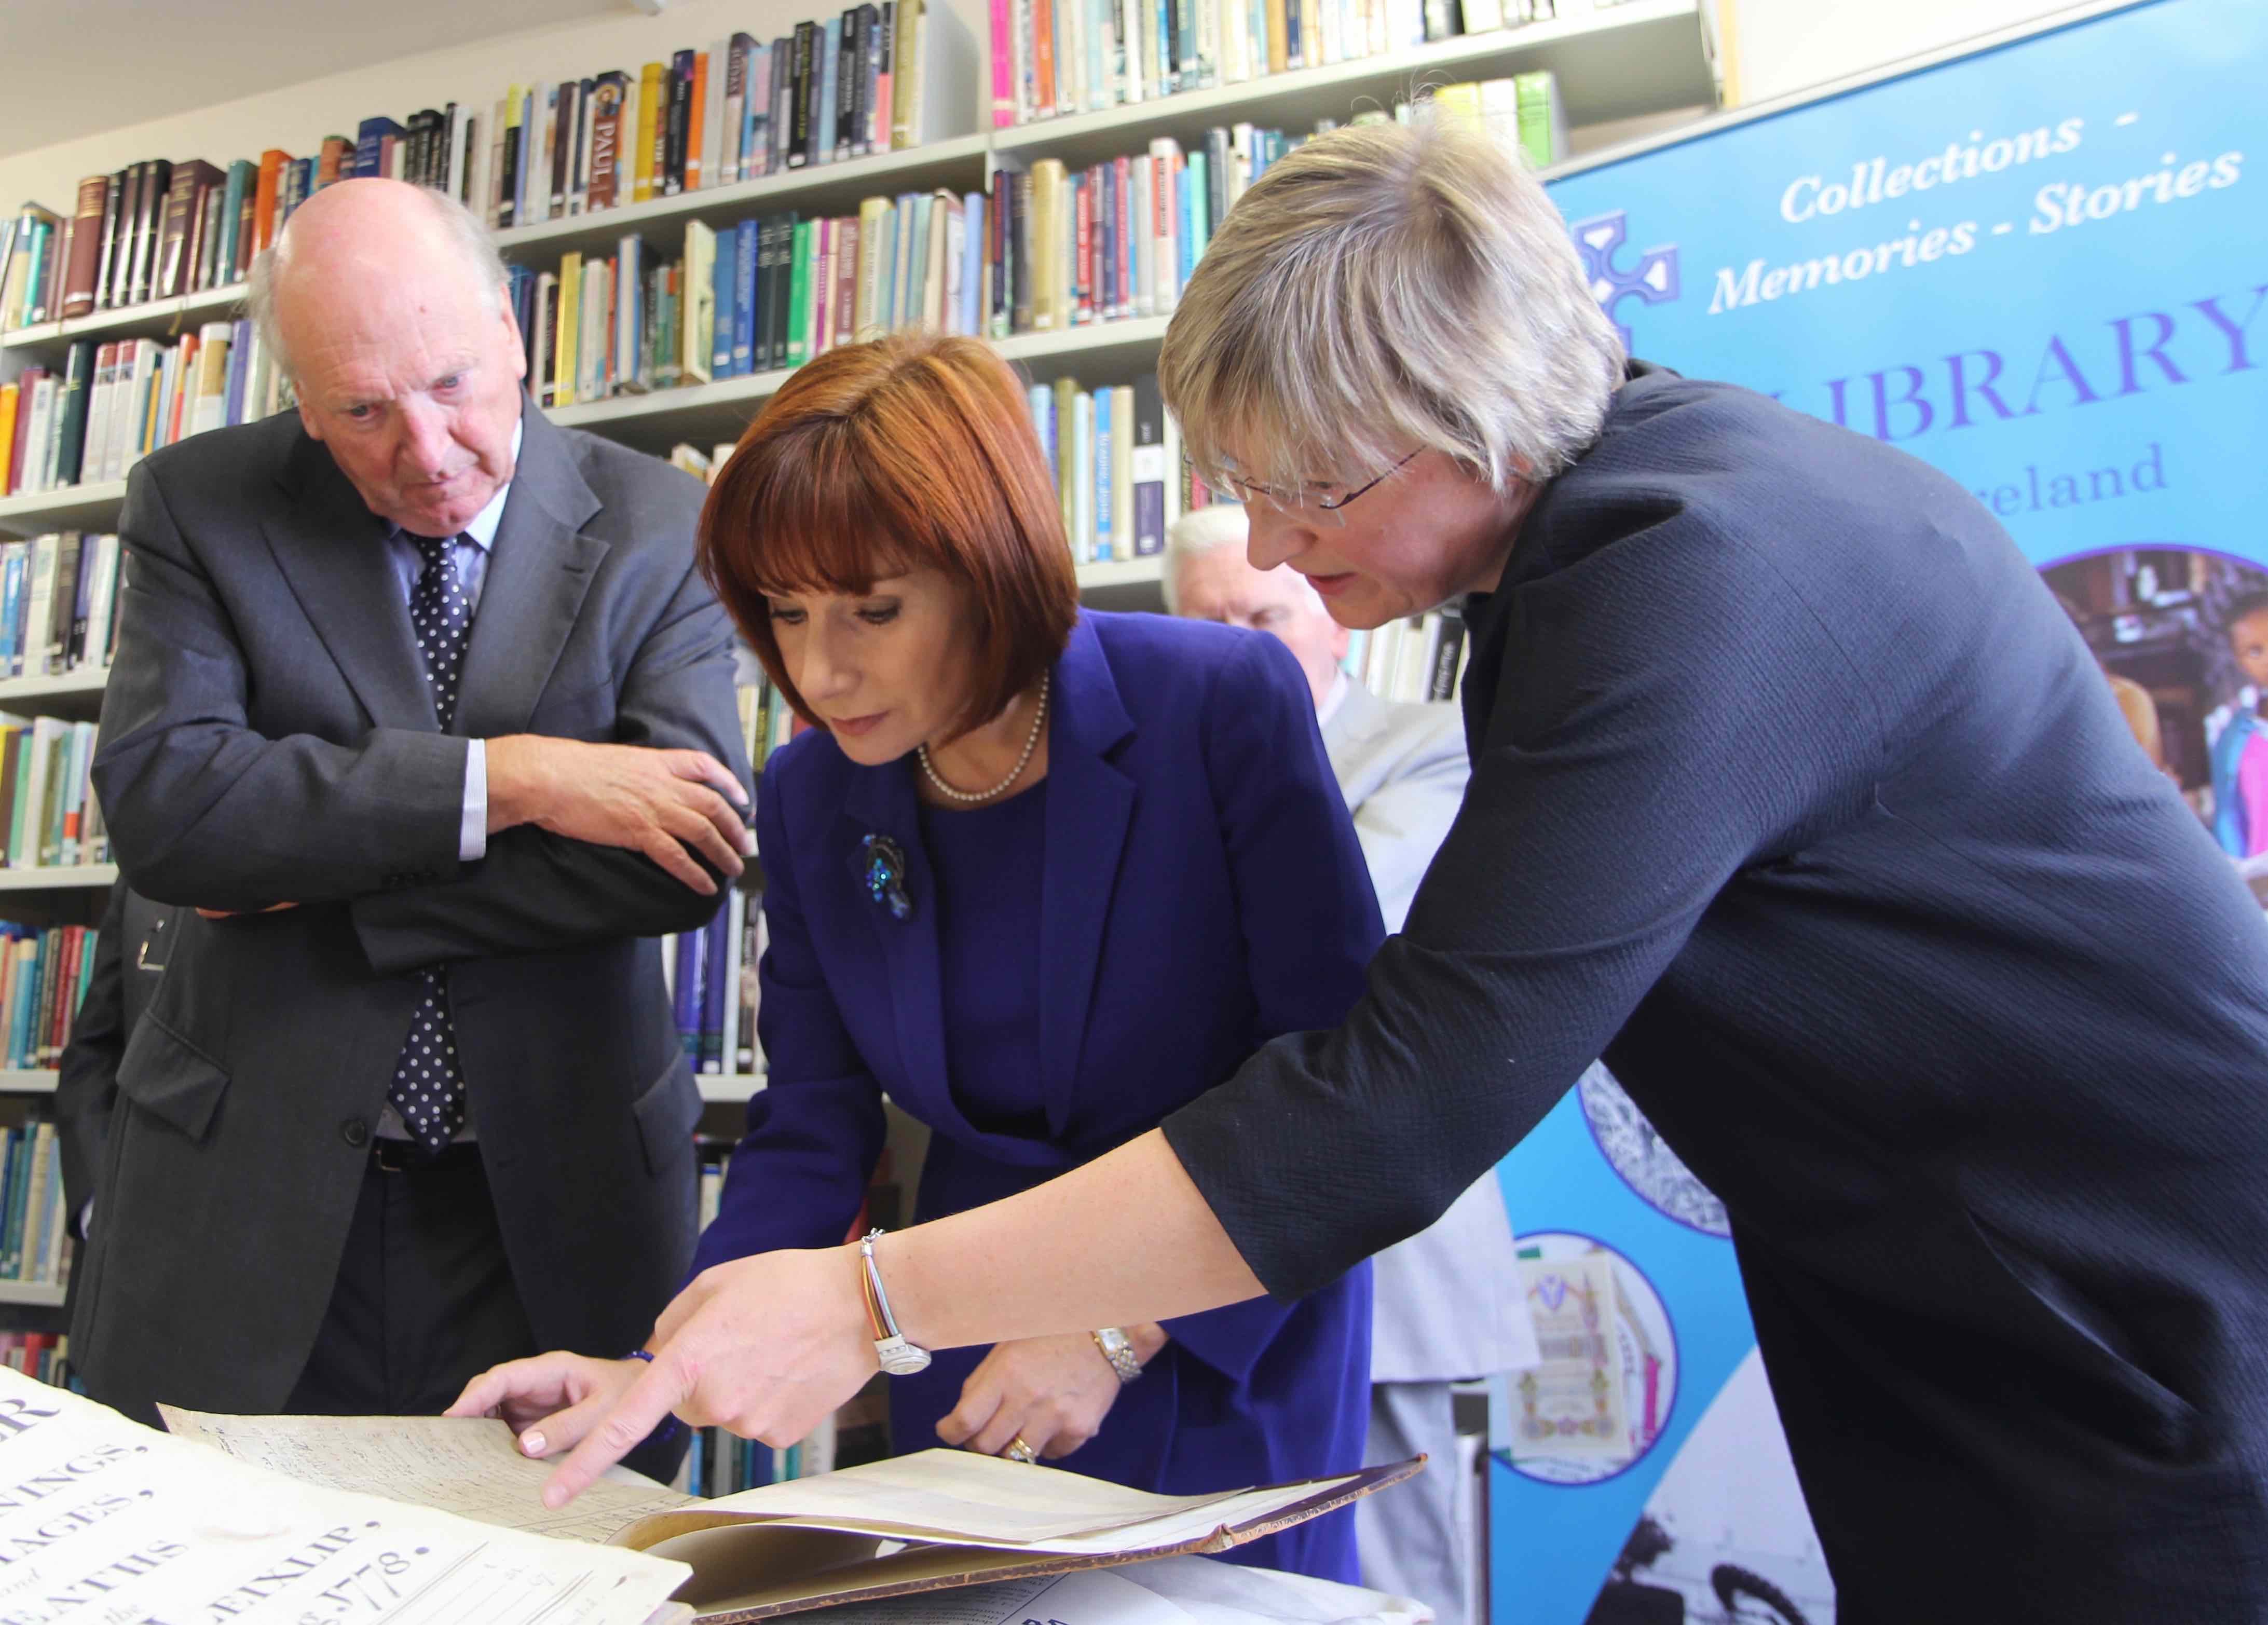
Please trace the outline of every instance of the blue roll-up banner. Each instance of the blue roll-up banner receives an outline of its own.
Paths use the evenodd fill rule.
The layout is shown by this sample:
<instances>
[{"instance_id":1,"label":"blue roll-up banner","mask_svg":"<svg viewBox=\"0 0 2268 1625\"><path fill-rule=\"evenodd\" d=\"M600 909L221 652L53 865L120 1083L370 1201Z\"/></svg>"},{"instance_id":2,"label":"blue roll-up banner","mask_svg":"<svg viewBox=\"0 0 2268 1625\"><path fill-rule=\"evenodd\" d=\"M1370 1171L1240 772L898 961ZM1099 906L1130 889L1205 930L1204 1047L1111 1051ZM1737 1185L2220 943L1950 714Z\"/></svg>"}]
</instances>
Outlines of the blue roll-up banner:
<instances>
[{"instance_id":1,"label":"blue roll-up banner","mask_svg":"<svg viewBox=\"0 0 2268 1625\"><path fill-rule=\"evenodd\" d=\"M1735 381L1928 460L1977 494L2038 565L2089 641L2137 735L2241 870L2268 894L2268 6L2260 0L2156 0L2128 5L1583 170L1551 184L1597 292L1636 355L1691 376ZM1825 1625L1836 1606L1761 1374L1723 1215L1597 1068L1501 1168L1544 1364L1512 1379L1489 1466L1492 1614L1498 1625L1750 1621Z\"/></svg>"}]
</instances>

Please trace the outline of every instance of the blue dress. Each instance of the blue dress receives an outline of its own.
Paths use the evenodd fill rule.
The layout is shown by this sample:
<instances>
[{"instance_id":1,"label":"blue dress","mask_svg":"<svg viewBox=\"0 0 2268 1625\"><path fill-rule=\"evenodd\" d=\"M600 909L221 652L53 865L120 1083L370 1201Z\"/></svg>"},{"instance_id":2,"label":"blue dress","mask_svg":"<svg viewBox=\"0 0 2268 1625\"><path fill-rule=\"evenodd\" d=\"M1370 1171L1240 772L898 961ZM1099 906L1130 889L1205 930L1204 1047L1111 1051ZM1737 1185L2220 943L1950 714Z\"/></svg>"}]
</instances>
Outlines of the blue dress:
<instances>
[{"instance_id":1,"label":"blue dress","mask_svg":"<svg viewBox=\"0 0 2268 1625\"><path fill-rule=\"evenodd\" d=\"M769 1069L695 1268L767 1249L838 1245L853 1222L881 1144L883 1094L932 1128L916 1215L932 1219L1028 1188L1148 1130L1278 1033L1328 1026L1350 1007L1381 932L1365 866L1322 750L1304 676L1273 637L1155 617L1084 614L1054 671L1048 777L1007 802L968 812L924 809L916 795L910 759L873 769L850 763L824 732L806 733L768 763L757 808L769 934L758 1014ZM1164 1494L1196 1493L1351 1471L1360 1465L1367 1415L1369 1279L1366 1265L1296 1303L1262 1299L1165 1323L1171 1342L1116 1401L1095 1439L1055 1465ZM985 1349L940 1350L927 1372L892 1382L894 1447L925 1449ZM1357 1578L1352 1516L1343 1511L1239 1549L1240 1560L1349 1582ZM859 881L867 836L887 837L902 852L908 917L880 907Z\"/></svg>"}]
</instances>

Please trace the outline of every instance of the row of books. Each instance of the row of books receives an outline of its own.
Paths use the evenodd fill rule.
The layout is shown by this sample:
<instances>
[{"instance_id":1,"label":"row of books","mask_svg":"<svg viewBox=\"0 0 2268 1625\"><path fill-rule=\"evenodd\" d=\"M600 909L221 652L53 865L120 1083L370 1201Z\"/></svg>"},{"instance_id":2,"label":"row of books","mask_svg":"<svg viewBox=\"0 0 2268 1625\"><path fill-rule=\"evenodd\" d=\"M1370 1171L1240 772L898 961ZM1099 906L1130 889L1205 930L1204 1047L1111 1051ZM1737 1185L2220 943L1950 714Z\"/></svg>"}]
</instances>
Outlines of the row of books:
<instances>
[{"instance_id":1,"label":"row of books","mask_svg":"<svg viewBox=\"0 0 2268 1625\"><path fill-rule=\"evenodd\" d=\"M26 367L13 383L0 385L0 495L35 494L122 479L142 455L204 430L248 422L270 415L291 402L290 383L264 345L254 322L242 319L208 322L169 345L153 337L102 341L89 336L72 342L59 372L41 366Z\"/></svg>"},{"instance_id":2,"label":"row of books","mask_svg":"<svg viewBox=\"0 0 2268 1625\"><path fill-rule=\"evenodd\" d=\"M48 717L28 718L0 712L0 820L4 820L5 866L11 869L68 867L109 862L107 829L91 787L90 772L97 740L96 724Z\"/></svg>"},{"instance_id":3,"label":"row of books","mask_svg":"<svg viewBox=\"0 0 2268 1625\"><path fill-rule=\"evenodd\" d=\"M1376 629L1353 632L1344 666L1354 680L1381 698L1402 702L1443 702L1455 699L1469 648L1461 612L1452 606L1419 616L1394 620Z\"/></svg>"},{"instance_id":4,"label":"row of books","mask_svg":"<svg viewBox=\"0 0 2268 1625\"><path fill-rule=\"evenodd\" d=\"M1084 391L1073 379L1032 386L1028 398L1035 428L1055 478L1064 529L1075 562L1122 562L1161 552L1167 528L1188 509L1206 505L1211 493L1185 469L1177 430L1165 411L1155 375L1144 375L1132 385Z\"/></svg>"},{"instance_id":5,"label":"row of books","mask_svg":"<svg viewBox=\"0 0 2268 1625\"><path fill-rule=\"evenodd\" d=\"M30 1332L0 1333L0 1364L57 1387L70 1387L68 1337L55 1333Z\"/></svg>"},{"instance_id":6,"label":"row of books","mask_svg":"<svg viewBox=\"0 0 2268 1625\"><path fill-rule=\"evenodd\" d=\"M99 669L107 665L114 645L120 603L121 543L117 534L65 532L0 542L0 677L57 675L83 667Z\"/></svg>"},{"instance_id":7,"label":"row of books","mask_svg":"<svg viewBox=\"0 0 2268 1625\"><path fill-rule=\"evenodd\" d=\"M361 120L355 136L330 135L306 157L275 148L225 165L153 158L82 179L69 216L33 202L0 224L0 332L237 283L306 197L340 180L383 175L444 189L500 227L519 226L756 178L771 173L908 148L976 129L980 61L952 6L917 0L863 4L762 44L744 33L652 62L569 81L512 84L485 113L454 102L411 113L406 123L384 115Z\"/></svg>"},{"instance_id":8,"label":"row of books","mask_svg":"<svg viewBox=\"0 0 2268 1625\"><path fill-rule=\"evenodd\" d=\"M795 26L792 33L763 44L745 33L643 66L636 75L613 70L579 80L512 85L493 113L496 155L464 196L497 228L525 225L760 178L768 174L910 148L975 129L978 63L973 43L951 6L918 0L884 0Z\"/></svg>"},{"instance_id":9,"label":"row of books","mask_svg":"<svg viewBox=\"0 0 2268 1625\"><path fill-rule=\"evenodd\" d=\"M762 907L750 908L749 893L737 886L730 889L725 904L708 923L695 930L671 934L661 940L664 967L680 1039L697 1074L749 1074L756 1070L758 1049L755 1033L756 966L762 948Z\"/></svg>"},{"instance_id":10,"label":"row of books","mask_svg":"<svg viewBox=\"0 0 2268 1625\"><path fill-rule=\"evenodd\" d=\"M1594 9L1594 0L990 0L992 122L1004 128L1248 81L1291 70L1376 57L1464 34L1476 34Z\"/></svg>"},{"instance_id":11,"label":"row of books","mask_svg":"<svg viewBox=\"0 0 2268 1625\"><path fill-rule=\"evenodd\" d=\"M797 366L836 345L912 327L976 334L983 197L940 191L865 199L856 215L807 219L794 211L749 218L718 232L699 220L686 224L681 257L662 260L637 232L623 235L612 255L566 254L555 270L534 275L515 267L511 290L527 342L531 388L542 405L561 406Z\"/></svg>"},{"instance_id":12,"label":"row of books","mask_svg":"<svg viewBox=\"0 0 2268 1625\"><path fill-rule=\"evenodd\" d=\"M21 1127L0 1130L0 1282L61 1284L68 1278L70 1254L66 1227L61 1158L55 1124L34 1116Z\"/></svg>"},{"instance_id":13,"label":"row of books","mask_svg":"<svg viewBox=\"0 0 2268 1625\"><path fill-rule=\"evenodd\" d=\"M70 1029L92 973L98 932L92 928L77 925L40 927L0 923L0 1033L5 1039L4 1066L10 1070L54 1069L68 1040Z\"/></svg>"}]
</instances>

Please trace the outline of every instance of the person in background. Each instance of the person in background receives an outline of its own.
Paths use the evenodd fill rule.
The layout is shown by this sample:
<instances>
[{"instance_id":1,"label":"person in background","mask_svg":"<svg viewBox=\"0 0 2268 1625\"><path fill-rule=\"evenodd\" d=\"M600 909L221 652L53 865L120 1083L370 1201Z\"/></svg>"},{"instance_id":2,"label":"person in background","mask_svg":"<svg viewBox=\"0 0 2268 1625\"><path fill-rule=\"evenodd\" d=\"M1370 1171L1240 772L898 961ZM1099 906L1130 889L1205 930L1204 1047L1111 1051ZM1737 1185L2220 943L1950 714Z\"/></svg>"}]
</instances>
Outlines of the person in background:
<instances>
[{"instance_id":1,"label":"person in background","mask_svg":"<svg viewBox=\"0 0 2268 1625\"><path fill-rule=\"evenodd\" d=\"M655 937L706 921L747 848L728 620L693 565L700 483L652 459L549 423L524 394L525 355L494 246L470 212L428 188L357 179L311 196L254 266L250 302L265 342L294 385L298 410L189 438L137 464L125 499L122 623L92 771L124 879L141 896L180 908L148 1009L118 1056L115 1107L78 1118L93 1212L71 1356L92 1397L147 1419L156 1399L222 1413L431 1414L497 1359L558 1345L618 1354L637 1345L682 1275L696 1232L693 1130L701 1100L670 1018ZM107 1120L106 1153L84 1132Z\"/></svg>"},{"instance_id":2,"label":"person in background","mask_svg":"<svg viewBox=\"0 0 2268 1625\"><path fill-rule=\"evenodd\" d=\"M1377 1465L1425 1454L1432 1465L1415 1481L1356 1504L1363 1583L1373 1590L1426 1601L1440 1625L1464 1625L1468 1580L1474 1569L1475 1497L1469 1474L1460 1473L1452 1383L1532 1366L1537 1358L1502 1188L1493 1170L1472 1183L1435 1224L1373 1258L1371 1397L1366 1462ZM1188 513L1168 528L1161 581L1170 614L1270 633L1291 648L1307 680L1329 761L1355 825L1388 934L1400 930L1420 880L1456 814L1469 773L1462 716L1454 705L1389 702L1373 695L1342 669L1351 639L1302 577L1285 567L1258 570L1248 561L1248 518L1241 504L1221 501Z\"/></svg>"},{"instance_id":3,"label":"person in background","mask_svg":"<svg viewBox=\"0 0 2268 1625\"><path fill-rule=\"evenodd\" d=\"M1334 785L1300 665L1279 643L1151 615L1082 613L1055 495L1020 386L990 347L971 339L896 339L837 349L797 371L751 426L718 478L703 519L703 565L783 694L814 727L768 759L758 809L767 931L758 1011L767 1070L696 1268L777 1248L836 1245L853 1224L883 1143L884 1097L930 1127L916 1216L932 1219L1030 1188L1144 1133L1275 1036L1344 1011L1381 934L1360 845ZM892 1448L904 1453L946 1444L1178 1496L1342 1473L1361 1466L1367 1391L1370 1271L1359 1267L1294 1305L1255 1301L1201 1314L950 1351L890 1384ZM551 1355L489 1373L455 1409L503 1414L534 1454L564 1451L644 1366ZM1352 1518L1342 1511L1236 1549L1236 1561L1350 1583L1358 1577Z\"/></svg>"},{"instance_id":4,"label":"person in background","mask_svg":"<svg viewBox=\"0 0 2268 1625\"><path fill-rule=\"evenodd\" d=\"M2228 605L2222 621L2232 657L2257 695L2254 705L2235 704L2229 721L2214 742L2212 754L2215 835L2229 857L2243 861L2268 849L2268 721L2262 710L2268 705L2268 592L2249 592Z\"/></svg>"}]
</instances>

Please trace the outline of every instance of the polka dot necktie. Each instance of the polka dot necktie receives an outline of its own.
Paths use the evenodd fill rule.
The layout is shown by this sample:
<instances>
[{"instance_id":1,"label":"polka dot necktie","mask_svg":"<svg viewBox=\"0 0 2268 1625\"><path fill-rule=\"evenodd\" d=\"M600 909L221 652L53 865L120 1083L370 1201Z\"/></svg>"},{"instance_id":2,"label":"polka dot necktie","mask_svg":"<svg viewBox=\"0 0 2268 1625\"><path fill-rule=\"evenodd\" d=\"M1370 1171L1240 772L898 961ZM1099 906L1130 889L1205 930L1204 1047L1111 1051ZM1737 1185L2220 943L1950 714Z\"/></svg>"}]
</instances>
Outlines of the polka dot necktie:
<instances>
[{"instance_id":1,"label":"polka dot necktie","mask_svg":"<svg viewBox=\"0 0 2268 1625\"><path fill-rule=\"evenodd\" d=\"M445 967L417 971L420 996L387 1096L416 1141L429 1152L438 1153L450 1143L467 1115L466 1092L447 1003L447 980ZM446 732L453 720L472 607L454 556L458 538L412 537L424 558L424 567L409 597L410 619L423 656L439 726Z\"/></svg>"}]
</instances>

